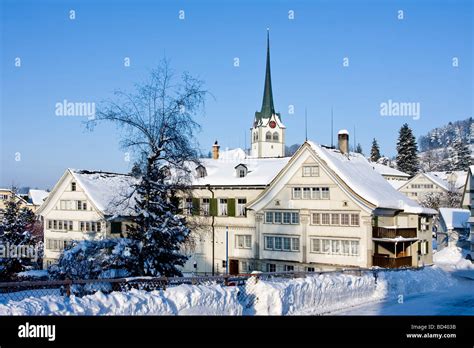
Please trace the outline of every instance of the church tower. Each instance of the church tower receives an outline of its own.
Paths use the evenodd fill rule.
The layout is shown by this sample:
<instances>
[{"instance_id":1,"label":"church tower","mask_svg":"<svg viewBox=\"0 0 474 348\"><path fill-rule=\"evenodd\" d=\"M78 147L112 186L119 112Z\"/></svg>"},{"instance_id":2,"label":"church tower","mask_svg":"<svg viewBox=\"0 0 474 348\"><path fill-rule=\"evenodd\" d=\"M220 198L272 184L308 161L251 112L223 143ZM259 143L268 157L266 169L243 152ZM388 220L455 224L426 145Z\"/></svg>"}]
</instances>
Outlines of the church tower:
<instances>
[{"instance_id":1,"label":"church tower","mask_svg":"<svg viewBox=\"0 0 474 348\"><path fill-rule=\"evenodd\" d=\"M284 157L285 153L285 127L281 121L280 114L275 112L272 90L271 80L270 57L270 50L269 31L267 28L267 46L266 69L264 90L262 106L260 112L256 111L253 126L251 129L251 157L263 158L274 157Z\"/></svg>"}]
</instances>

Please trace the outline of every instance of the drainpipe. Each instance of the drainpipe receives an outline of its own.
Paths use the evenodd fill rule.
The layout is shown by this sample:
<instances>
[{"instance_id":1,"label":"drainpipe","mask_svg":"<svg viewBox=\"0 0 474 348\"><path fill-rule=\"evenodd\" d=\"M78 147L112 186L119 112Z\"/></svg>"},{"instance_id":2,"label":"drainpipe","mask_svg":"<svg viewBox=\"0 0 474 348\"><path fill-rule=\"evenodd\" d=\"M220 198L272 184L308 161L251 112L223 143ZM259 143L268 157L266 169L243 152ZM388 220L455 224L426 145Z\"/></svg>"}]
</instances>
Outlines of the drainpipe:
<instances>
[{"instance_id":1,"label":"drainpipe","mask_svg":"<svg viewBox=\"0 0 474 348\"><path fill-rule=\"evenodd\" d=\"M215 221L215 216L211 215L211 219L212 241L212 274L214 277L215 273L215 225L214 227ZM215 198L214 191L212 190L210 185L209 184L205 187L211 192L211 196L213 200Z\"/></svg>"}]
</instances>

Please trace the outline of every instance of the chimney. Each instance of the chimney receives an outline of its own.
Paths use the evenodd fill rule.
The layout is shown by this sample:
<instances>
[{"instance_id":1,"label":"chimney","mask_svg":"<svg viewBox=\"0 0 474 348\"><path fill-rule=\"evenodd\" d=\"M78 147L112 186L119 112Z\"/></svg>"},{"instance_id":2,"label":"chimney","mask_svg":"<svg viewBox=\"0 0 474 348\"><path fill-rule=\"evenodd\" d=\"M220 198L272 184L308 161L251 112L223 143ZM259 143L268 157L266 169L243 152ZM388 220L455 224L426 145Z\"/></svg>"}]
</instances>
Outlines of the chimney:
<instances>
[{"instance_id":1,"label":"chimney","mask_svg":"<svg viewBox=\"0 0 474 348\"><path fill-rule=\"evenodd\" d=\"M338 132L338 147L341 153L344 154L348 154L349 152L349 134L347 130L343 129Z\"/></svg>"},{"instance_id":2,"label":"chimney","mask_svg":"<svg viewBox=\"0 0 474 348\"><path fill-rule=\"evenodd\" d=\"M219 152L220 146L218 145L218 141L216 140L212 148L212 158L215 160L219 159Z\"/></svg>"}]
</instances>

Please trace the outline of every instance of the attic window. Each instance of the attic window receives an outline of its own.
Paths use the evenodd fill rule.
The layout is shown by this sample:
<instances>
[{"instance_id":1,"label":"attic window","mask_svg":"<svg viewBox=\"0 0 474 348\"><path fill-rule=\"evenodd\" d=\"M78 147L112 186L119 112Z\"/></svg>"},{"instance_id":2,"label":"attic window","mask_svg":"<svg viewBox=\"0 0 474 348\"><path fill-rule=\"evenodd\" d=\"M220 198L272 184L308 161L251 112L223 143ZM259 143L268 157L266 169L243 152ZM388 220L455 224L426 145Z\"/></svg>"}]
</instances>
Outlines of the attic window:
<instances>
[{"instance_id":1,"label":"attic window","mask_svg":"<svg viewBox=\"0 0 474 348\"><path fill-rule=\"evenodd\" d=\"M236 171L236 176L240 178L242 178L246 176L248 172L248 171L247 167L243 164L240 164L235 167Z\"/></svg>"},{"instance_id":2,"label":"attic window","mask_svg":"<svg viewBox=\"0 0 474 348\"><path fill-rule=\"evenodd\" d=\"M76 191L76 184L77 183L73 182L71 184L71 191Z\"/></svg>"},{"instance_id":3,"label":"attic window","mask_svg":"<svg viewBox=\"0 0 474 348\"><path fill-rule=\"evenodd\" d=\"M197 176L199 178L203 178L207 176L207 172L205 167L201 165L196 168Z\"/></svg>"}]
</instances>

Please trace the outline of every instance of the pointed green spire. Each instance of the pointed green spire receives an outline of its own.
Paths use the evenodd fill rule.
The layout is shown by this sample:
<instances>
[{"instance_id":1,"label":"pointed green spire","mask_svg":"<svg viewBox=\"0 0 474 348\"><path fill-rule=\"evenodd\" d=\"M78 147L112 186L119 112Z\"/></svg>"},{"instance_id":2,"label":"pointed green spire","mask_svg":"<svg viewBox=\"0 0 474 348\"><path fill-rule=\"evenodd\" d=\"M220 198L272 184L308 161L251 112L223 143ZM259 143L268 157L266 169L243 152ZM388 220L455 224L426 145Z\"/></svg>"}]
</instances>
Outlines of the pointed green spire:
<instances>
[{"instance_id":1,"label":"pointed green spire","mask_svg":"<svg viewBox=\"0 0 474 348\"><path fill-rule=\"evenodd\" d=\"M260 122L264 118L270 118L272 114L276 114L274 106L272 89L271 80L270 55L269 29L267 29L267 47L266 68L265 81L263 98L261 111L255 113L256 122ZM281 115L277 114L278 118Z\"/></svg>"}]
</instances>

